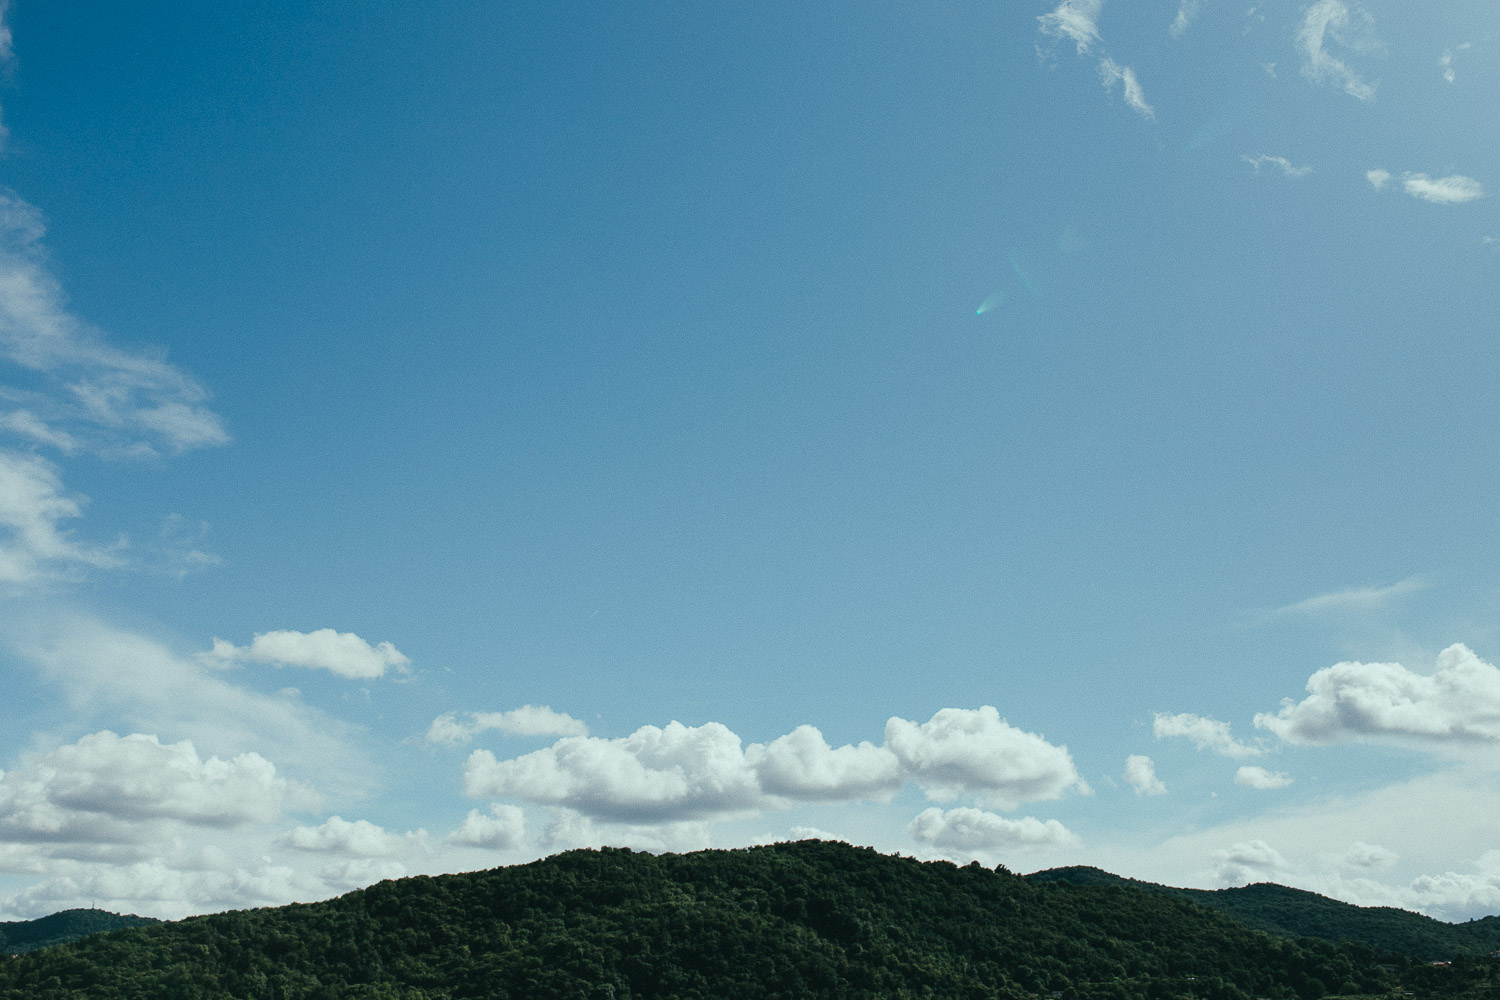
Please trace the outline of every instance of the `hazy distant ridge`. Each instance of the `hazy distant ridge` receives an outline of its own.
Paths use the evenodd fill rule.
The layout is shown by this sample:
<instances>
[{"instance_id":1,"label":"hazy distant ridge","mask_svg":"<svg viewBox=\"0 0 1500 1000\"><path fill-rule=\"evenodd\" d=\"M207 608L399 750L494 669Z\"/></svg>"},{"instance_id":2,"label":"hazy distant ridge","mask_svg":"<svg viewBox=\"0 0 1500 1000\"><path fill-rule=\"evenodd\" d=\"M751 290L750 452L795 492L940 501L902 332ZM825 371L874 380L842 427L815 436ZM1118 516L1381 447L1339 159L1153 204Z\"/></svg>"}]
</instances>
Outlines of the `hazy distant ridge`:
<instances>
[{"instance_id":1,"label":"hazy distant ridge","mask_svg":"<svg viewBox=\"0 0 1500 1000\"><path fill-rule=\"evenodd\" d=\"M1361 907L1307 891L1269 883L1215 890L1177 888L1127 878L1085 865L1044 870L1027 876L1028 881L1092 886L1126 885L1185 898L1220 911L1249 926L1293 938L1310 937L1360 943L1383 952L1429 960L1446 960L1459 955L1482 956L1500 948L1500 917L1490 916L1456 925L1423 915L1393 907Z\"/></svg>"}]
</instances>

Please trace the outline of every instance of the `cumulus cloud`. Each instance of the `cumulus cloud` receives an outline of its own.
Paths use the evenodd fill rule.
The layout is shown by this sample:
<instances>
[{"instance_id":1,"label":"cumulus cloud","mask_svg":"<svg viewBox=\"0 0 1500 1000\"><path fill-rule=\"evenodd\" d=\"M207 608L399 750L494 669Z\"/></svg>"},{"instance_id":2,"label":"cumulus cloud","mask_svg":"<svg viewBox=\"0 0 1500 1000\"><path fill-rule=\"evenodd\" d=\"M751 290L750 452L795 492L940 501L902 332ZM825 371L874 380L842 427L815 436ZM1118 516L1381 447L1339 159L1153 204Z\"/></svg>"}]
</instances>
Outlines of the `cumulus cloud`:
<instances>
[{"instance_id":1,"label":"cumulus cloud","mask_svg":"<svg viewBox=\"0 0 1500 1000\"><path fill-rule=\"evenodd\" d=\"M1281 854L1262 840L1257 839L1238 843L1215 853L1216 875L1224 885L1240 885L1259 880L1266 880L1287 868L1287 863Z\"/></svg>"},{"instance_id":2,"label":"cumulus cloud","mask_svg":"<svg viewBox=\"0 0 1500 1000\"><path fill-rule=\"evenodd\" d=\"M764 746L752 745L746 755L747 763L756 771L760 786L769 795L805 801L844 801L852 799L889 799L904 783L901 763L891 750L868 743L831 748L819 730L809 725L803 725Z\"/></svg>"},{"instance_id":3,"label":"cumulus cloud","mask_svg":"<svg viewBox=\"0 0 1500 1000\"><path fill-rule=\"evenodd\" d=\"M1285 787L1293 783L1293 779L1289 775L1279 772L1272 772L1258 766L1242 766L1237 771L1234 779L1235 784L1260 790L1272 790Z\"/></svg>"},{"instance_id":4,"label":"cumulus cloud","mask_svg":"<svg viewBox=\"0 0 1500 1000\"><path fill-rule=\"evenodd\" d=\"M362 819L348 822L336 814L317 827L298 826L281 838L281 844L298 850L365 857L381 857L395 854L413 845L425 842L426 832L419 830L402 835L389 832L377 825Z\"/></svg>"},{"instance_id":5,"label":"cumulus cloud","mask_svg":"<svg viewBox=\"0 0 1500 1000\"><path fill-rule=\"evenodd\" d=\"M1201 0L1180 0L1178 12L1169 30L1173 38L1179 38L1184 35L1194 19L1198 16L1201 8Z\"/></svg>"},{"instance_id":6,"label":"cumulus cloud","mask_svg":"<svg viewBox=\"0 0 1500 1000\"><path fill-rule=\"evenodd\" d=\"M1296 166L1284 157L1262 154L1255 157L1241 155L1241 160L1250 164L1258 175L1263 166L1270 166L1278 168L1284 176L1295 178L1305 176L1312 172L1312 167L1307 165Z\"/></svg>"},{"instance_id":7,"label":"cumulus cloud","mask_svg":"<svg viewBox=\"0 0 1500 1000\"><path fill-rule=\"evenodd\" d=\"M584 723L564 713L556 712L548 706L523 705L519 708L502 712L446 713L433 720L426 734L427 741L453 746L466 744L481 732L495 730L514 736L587 736L588 730Z\"/></svg>"},{"instance_id":8,"label":"cumulus cloud","mask_svg":"<svg viewBox=\"0 0 1500 1000\"><path fill-rule=\"evenodd\" d=\"M40 456L0 449L0 585L31 586L47 580L63 578L85 568L109 568L122 564L117 550L98 547L76 541L61 524L82 514L82 500L65 494L55 466Z\"/></svg>"},{"instance_id":9,"label":"cumulus cloud","mask_svg":"<svg viewBox=\"0 0 1500 1000\"><path fill-rule=\"evenodd\" d=\"M1472 178L1457 174L1439 178L1432 178L1422 173L1408 173L1403 175L1403 189L1407 194L1422 200L1438 204L1460 204L1484 197L1483 185Z\"/></svg>"},{"instance_id":10,"label":"cumulus cloud","mask_svg":"<svg viewBox=\"0 0 1500 1000\"><path fill-rule=\"evenodd\" d=\"M278 817L290 788L271 763L253 752L226 761L214 756L204 760L190 741L163 745L155 735L133 734L122 737L104 730L47 753L28 766L0 774L0 843L51 845L54 853L69 854L68 845L90 848L106 844L138 844L159 836L162 822L221 828L268 822Z\"/></svg>"},{"instance_id":11,"label":"cumulus cloud","mask_svg":"<svg viewBox=\"0 0 1500 1000\"><path fill-rule=\"evenodd\" d=\"M215 637L209 657L224 662L248 662L328 670L338 676L350 679L371 679L383 676L388 668L405 673L411 661L388 641L372 645L353 633L339 633L329 627L306 633L290 630L281 630L255 634L249 646L239 647Z\"/></svg>"},{"instance_id":12,"label":"cumulus cloud","mask_svg":"<svg viewBox=\"0 0 1500 1000\"><path fill-rule=\"evenodd\" d=\"M759 807L764 798L752 770L747 766L739 737L718 722L692 728L673 721L666 727L645 726L623 739L567 737L550 747L510 760L499 761L487 750L476 750L464 768L464 788L471 797L512 797L543 804L560 805L590 816L624 822L646 823L749 812Z\"/></svg>"},{"instance_id":13,"label":"cumulus cloud","mask_svg":"<svg viewBox=\"0 0 1500 1000\"><path fill-rule=\"evenodd\" d=\"M1382 846L1369 844L1362 841L1356 841L1339 856L1339 864L1350 868L1369 871L1381 871L1391 868L1398 861L1398 855Z\"/></svg>"},{"instance_id":14,"label":"cumulus cloud","mask_svg":"<svg viewBox=\"0 0 1500 1000\"><path fill-rule=\"evenodd\" d=\"M476 809L471 809L462 824L447 837L448 841L459 845L496 850L512 850L525 844L525 824L522 810L514 806L492 803L487 816Z\"/></svg>"},{"instance_id":15,"label":"cumulus cloud","mask_svg":"<svg viewBox=\"0 0 1500 1000\"><path fill-rule=\"evenodd\" d=\"M1377 84L1364 80L1344 61L1330 52L1328 46L1330 42L1357 52L1369 51L1377 47L1370 39L1370 17L1357 6L1352 9L1340 0L1320 0L1306 9L1297 36L1297 45L1302 58L1302 74L1314 82L1327 83L1362 101L1374 101Z\"/></svg>"},{"instance_id":16,"label":"cumulus cloud","mask_svg":"<svg viewBox=\"0 0 1500 1000\"><path fill-rule=\"evenodd\" d=\"M31 372L42 388L4 391L4 398L21 408L11 411L4 425L34 442L52 444L69 451L80 448L119 457L183 451L226 443L229 439L218 416L206 406L207 392L190 376L153 353L125 351L108 345L98 333L67 310L61 288L47 269L42 241L46 230L36 209L9 192L0 192L0 356Z\"/></svg>"},{"instance_id":17,"label":"cumulus cloud","mask_svg":"<svg viewBox=\"0 0 1500 1000\"><path fill-rule=\"evenodd\" d=\"M1127 757L1123 774L1124 779L1134 790L1137 795L1161 795L1167 792L1166 786L1160 781L1155 772L1154 761L1147 755L1131 755Z\"/></svg>"},{"instance_id":18,"label":"cumulus cloud","mask_svg":"<svg viewBox=\"0 0 1500 1000\"><path fill-rule=\"evenodd\" d=\"M1033 817L1010 819L975 808L963 807L946 811L932 806L919 814L907 827L907 832L914 840L944 852L965 857L992 856L1003 853L1069 846L1079 843L1079 838L1056 820L1041 821Z\"/></svg>"},{"instance_id":19,"label":"cumulus cloud","mask_svg":"<svg viewBox=\"0 0 1500 1000\"><path fill-rule=\"evenodd\" d=\"M486 749L472 752L464 768L465 791L472 797L513 798L567 809L595 820L631 824L686 822L785 808L796 802L886 800L909 781L920 785L930 798L941 801L967 796L1000 806L1057 797L1070 788L1086 789L1066 748L1009 725L992 706L975 710L943 709L922 725L893 717L887 722L884 747L865 742L832 748L814 726L803 726L767 744L743 746L739 737L722 724L645 726L625 738L565 737L550 747L503 761Z\"/></svg>"},{"instance_id":20,"label":"cumulus cloud","mask_svg":"<svg viewBox=\"0 0 1500 1000\"><path fill-rule=\"evenodd\" d=\"M1255 716L1255 725L1293 744L1326 744L1365 739L1392 739L1455 744L1486 743L1500 740L1500 671L1462 644L1454 644L1439 654L1435 674L1419 675L1396 663L1343 662L1317 671L1307 681L1308 696L1299 703L1288 699L1276 714L1262 713Z\"/></svg>"},{"instance_id":21,"label":"cumulus cloud","mask_svg":"<svg viewBox=\"0 0 1500 1000\"><path fill-rule=\"evenodd\" d=\"M896 717L888 720L885 732L886 745L893 751L912 780L921 785L929 798L941 802L969 794L1000 808L1011 808L1018 803L1059 797L1070 788L1086 789L1066 747L1053 745L1042 736L1011 726L991 705L975 710L948 708L938 711L929 722L919 725Z\"/></svg>"},{"instance_id":22,"label":"cumulus cloud","mask_svg":"<svg viewBox=\"0 0 1500 1000\"><path fill-rule=\"evenodd\" d=\"M1153 722L1153 734L1156 739L1180 737L1189 739L1198 750L1209 750L1227 757L1238 759L1259 755L1263 752L1260 748L1240 742L1232 737L1229 724L1212 718L1188 713L1170 714L1156 712Z\"/></svg>"},{"instance_id":23,"label":"cumulus cloud","mask_svg":"<svg viewBox=\"0 0 1500 1000\"><path fill-rule=\"evenodd\" d=\"M79 862L55 864L55 873L0 901L0 911L16 917L34 917L64 909L95 906L113 911L139 913L175 919L198 913L284 904L295 900L326 897L329 888L322 880L296 872L292 867L264 861L251 865L230 864L215 869L182 869L155 858L127 864L99 865Z\"/></svg>"},{"instance_id":24,"label":"cumulus cloud","mask_svg":"<svg viewBox=\"0 0 1500 1000\"><path fill-rule=\"evenodd\" d=\"M35 670L40 680L59 688L75 718L83 722L96 715L143 732L167 732L190 739L199 750L226 757L275 746L279 768L294 768L302 776L315 777L319 788L356 792L366 788L371 769L352 727L293 698L251 691L229 682L224 673L174 653L158 642L73 613L36 614L0 623L0 637L18 662Z\"/></svg>"}]
</instances>

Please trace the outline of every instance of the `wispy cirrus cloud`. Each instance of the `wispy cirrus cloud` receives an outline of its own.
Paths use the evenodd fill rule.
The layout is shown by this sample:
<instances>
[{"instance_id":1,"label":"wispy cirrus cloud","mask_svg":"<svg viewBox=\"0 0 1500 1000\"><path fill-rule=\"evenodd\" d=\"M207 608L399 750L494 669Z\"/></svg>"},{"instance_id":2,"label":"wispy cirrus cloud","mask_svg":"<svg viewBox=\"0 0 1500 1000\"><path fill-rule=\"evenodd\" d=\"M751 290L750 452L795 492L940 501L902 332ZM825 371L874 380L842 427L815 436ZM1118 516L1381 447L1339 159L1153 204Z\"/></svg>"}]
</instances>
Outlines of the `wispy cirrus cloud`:
<instances>
[{"instance_id":1,"label":"wispy cirrus cloud","mask_svg":"<svg viewBox=\"0 0 1500 1000\"><path fill-rule=\"evenodd\" d=\"M101 334L67 310L62 289L49 270L42 240L46 232L39 211L10 192L0 192L0 357L32 374L29 388L0 388L0 425L34 443L47 444L65 451L86 450L116 458L179 452L226 443L229 439L220 418L206 404L207 392L196 380L155 353L126 351L107 344Z\"/></svg>"},{"instance_id":2,"label":"wispy cirrus cloud","mask_svg":"<svg viewBox=\"0 0 1500 1000\"><path fill-rule=\"evenodd\" d=\"M1155 119L1155 111L1147 100L1137 75L1131 67L1119 64L1105 52L1098 29L1098 19L1104 5L1104 0L1065 0L1050 13L1038 17L1038 30L1044 35L1060 41L1072 41L1079 57L1098 56L1098 73L1106 91L1112 91L1116 84L1121 84L1126 104L1147 119ZM1045 56L1045 52L1039 48L1039 52Z\"/></svg>"},{"instance_id":3,"label":"wispy cirrus cloud","mask_svg":"<svg viewBox=\"0 0 1500 1000\"><path fill-rule=\"evenodd\" d=\"M1463 52L1473 47L1471 42L1466 42L1447 50L1440 56L1438 63L1444 80L1450 84L1456 83L1456 73L1453 65L1457 53Z\"/></svg>"},{"instance_id":4,"label":"wispy cirrus cloud","mask_svg":"<svg viewBox=\"0 0 1500 1000\"><path fill-rule=\"evenodd\" d=\"M1243 155L1239 158L1244 162L1249 163L1258 175L1263 167L1272 167L1278 169L1285 176L1293 178L1303 177L1311 173L1313 168L1309 165L1297 166L1284 157L1261 154L1254 157Z\"/></svg>"},{"instance_id":5,"label":"wispy cirrus cloud","mask_svg":"<svg viewBox=\"0 0 1500 1000\"><path fill-rule=\"evenodd\" d=\"M1423 173L1410 173L1403 175L1402 182L1405 193L1425 201L1438 204L1460 204L1484 197L1484 187L1475 179L1461 175L1451 175L1435 179Z\"/></svg>"},{"instance_id":6,"label":"wispy cirrus cloud","mask_svg":"<svg viewBox=\"0 0 1500 1000\"><path fill-rule=\"evenodd\" d=\"M1038 17L1039 27L1042 32L1055 38L1072 40L1077 45L1077 52L1080 56L1090 54L1101 42L1097 25L1097 21L1104 5L1104 0L1081 0L1077 3L1065 0L1053 12Z\"/></svg>"},{"instance_id":7,"label":"wispy cirrus cloud","mask_svg":"<svg viewBox=\"0 0 1500 1000\"><path fill-rule=\"evenodd\" d=\"M1374 101L1377 84L1365 80L1341 58L1330 51L1330 43L1355 52L1370 52L1380 47L1373 40L1371 30L1372 20L1364 10L1356 5L1352 8L1341 0L1320 0L1304 11L1303 20L1297 34L1297 47L1302 59L1302 75L1315 82L1327 83L1364 102Z\"/></svg>"},{"instance_id":8,"label":"wispy cirrus cloud","mask_svg":"<svg viewBox=\"0 0 1500 1000\"><path fill-rule=\"evenodd\" d=\"M1143 90L1132 68L1119 65L1113 59L1105 58L1099 62L1099 72L1106 90L1112 90L1116 82L1122 83L1124 99L1129 106L1147 119L1155 119L1155 111L1146 100Z\"/></svg>"},{"instance_id":9,"label":"wispy cirrus cloud","mask_svg":"<svg viewBox=\"0 0 1500 1000\"><path fill-rule=\"evenodd\" d=\"M1385 606L1398 599L1425 589L1428 585L1421 577L1412 576L1386 586L1348 588L1315 595L1267 612L1269 617L1279 617L1335 614L1343 612L1366 610Z\"/></svg>"},{"instance_id":10,"label":"wispy cirrus cloud","mask_svg":"<svg viewBox=\"0 0 1500 1000\"><path fill-rule=\"evenodd\" d=\"M76 540L63 524L82 515L83 499L65 493L56 465L37 455L0 449L0 587L25 590L53 581L73 578L81 571L116 567L123 563L118 546L104 547Z\"/></svg>"},{"instance_id":11,"label":"wispy cirrus cloud","mask_svg":"<svg viewBox=\"0 0 1500 1000\"><path fill-rule=\"evenodd\" d=\"M1201 0L1180 0L1179 7L1176 16L1169 29L1171 35L1175 38L1182 37L1199 14L1201 10Z\"/></svg>"}]
</instances>

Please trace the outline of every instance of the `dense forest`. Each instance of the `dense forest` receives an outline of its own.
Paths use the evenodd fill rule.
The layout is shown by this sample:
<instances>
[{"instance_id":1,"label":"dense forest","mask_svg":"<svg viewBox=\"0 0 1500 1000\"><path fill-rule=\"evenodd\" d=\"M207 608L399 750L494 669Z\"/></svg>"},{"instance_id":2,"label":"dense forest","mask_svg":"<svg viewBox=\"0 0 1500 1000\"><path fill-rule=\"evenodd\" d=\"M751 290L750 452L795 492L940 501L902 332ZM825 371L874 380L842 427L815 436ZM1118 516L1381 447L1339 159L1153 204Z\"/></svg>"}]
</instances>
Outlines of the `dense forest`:
<instances>
[{"instance_id":1,"label":"dense forest","mask_svg":"<svg viewBox=\"0 0 1500 1000\"><path fill-rule=\"evenodd\" d=\"M115 914L96 909L72 909L55 913L35 920L11 922L0 921L0 954L22 954L55 944L70 942L86 936L111 930L159 922L151 918Z\"/></svg>"},{"instance_id":2,"label":"dense forest","mask_svg":"<svg viewBox=\"0 0 1500 1000\"><path fill-rule=\"evenodd\" d=\"M1001 869L916 861L831 842L807 841L740 850L656 856L620 849L569 852L527 865L466 874L393 880L322 903L218 914L103 934L0 961L0 998L199 998L419 1000L474 998L871 998L1046 998L1056 1000L1319 998L1334 995L1490 996L1491 964L1466 958L1441 969L1392 960L1368 946L1270 935L1181 896L1127 885L1088 885L1024 878Z\"/></svg>"},{"instance_id":3,"label":"dense forest","mask_svg":"<svg viewBox=\"0 0 1500 1000\"><path fill-rule=\"evenodd\" d=\"M1500 916L1491 916L1458 924L1445 923L1427 916L1392 907L1360 907L1313 893L1270 883L1216 890L1176 888L1125 878L1095 868L1081 866L1045 870L1025 877L1032 882L1066 882L1078 885L1126 885L1157 892L1177 895L1220 911L1249 926L1288 937L1312 937L1365 944L1383 953L1431 961L1446 960L1459 956L1483 957L1500 948Z\"/></svg>"}]
</instances>

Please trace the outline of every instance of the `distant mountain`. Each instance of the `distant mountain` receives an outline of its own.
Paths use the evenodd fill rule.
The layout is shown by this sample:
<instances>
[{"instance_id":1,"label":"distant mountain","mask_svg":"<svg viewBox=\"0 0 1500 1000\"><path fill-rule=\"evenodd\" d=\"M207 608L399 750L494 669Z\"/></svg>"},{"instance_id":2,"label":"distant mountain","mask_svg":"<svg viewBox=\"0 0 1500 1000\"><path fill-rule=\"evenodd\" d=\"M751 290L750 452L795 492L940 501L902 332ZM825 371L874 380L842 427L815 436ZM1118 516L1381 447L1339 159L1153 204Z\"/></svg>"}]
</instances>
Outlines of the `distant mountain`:
<instances>
[{"instance_id":1,"label":"distant mountain","mask_svg":"<svg viewBox=\"0 0 1500 1000\"><path fill-rule=\"evenodd\" d=\"M22 954L50 945L70 942L92 934L161 922L151 918L116 914L98 909L70 909L29 921L0 922L0 954Z\"/></svg>"},{"instance_id":2,"label":"distant mountain","mask_svg":"<svg viewBox=\"0 0 1500 1000\"><path fill-rule=\"evenodd\" d=\"M389 881L321 903L226 913L119 931L0 961L0 1000L151 998L155 1000L311 998L315 1000L627 1000L960 999L971 1000L1313 999L1334 994L1387 994L1396 982L1368 947L1268 935L1180 896L1122 885L1087 886L1018 877L1005 870L888 856L838 843L805 840L741 850L655 855L620 849L572 851L531 864L463 874ZM1488 988L1494 970L1486 963L1439 978L1445 988L1461 983Z\"/></svg>"},{"instance_id":3,"label":"distant mountain","mask_svg":"<svg viewBox=\"0 0 1500 1000\"><path fill-rule=\"evenodd\" d=\"M1390 907L1360 907L1311 892L1268 883L1216 890L1177 888L1125 878L1092 867L1076 866L1044 870L1024 877L1037 883L1065 883L1082 886L1126 885L1148 891L1178 896L1220 911L1249 926L1272 933L1294 938L1307 937L1359 943L1388 954L1408 956L1427 961L1448 960L1460 955L1484 956L1500 947L1500 917L1490 916L1459 924L1446 923L1417 913Z\"/></svg>"}]
</instances>

